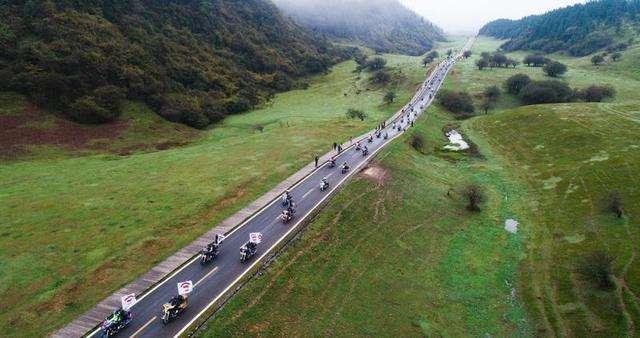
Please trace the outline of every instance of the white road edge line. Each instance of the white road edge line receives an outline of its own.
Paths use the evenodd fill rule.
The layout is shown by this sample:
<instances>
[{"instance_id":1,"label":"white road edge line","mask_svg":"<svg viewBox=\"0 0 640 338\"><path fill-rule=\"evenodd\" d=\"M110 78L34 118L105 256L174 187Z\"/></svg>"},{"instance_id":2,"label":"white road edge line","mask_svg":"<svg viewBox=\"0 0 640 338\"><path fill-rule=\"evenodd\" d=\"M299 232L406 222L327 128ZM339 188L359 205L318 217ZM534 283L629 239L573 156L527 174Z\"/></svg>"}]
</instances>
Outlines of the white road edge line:
<instances>
[{"instance_id":1,"label":"white road edge line","mask_svg":"<svg viewBox=\"0 0 640 338\"><path fill-rule=\"evenodd\" d=\"M156 319L157 319L157 316L155 316L152 318L139 329L130 336L130 338L134 338L135 337L139 334L149 325Z\"/></svg>"},{"instance_id":2,"label":"white road edge line","mask_svg":"<svg viewBox=\"0 0 640 338\"><path fill-rule=\"evenodd\" d=\"M196 287L207 278L217 271L218 269L218 267L216 266L208 273L199 280L194 284L194 288Z\"/></svg>"},{"instance_id":3,"label":"white road edge line","mask_svg":"<svg viewBox=\"0 0 640 338\"><path fill-rule=\"evenodd\" d=\"M256 260L239 276L222 291L174 336L176 338L183 334L193 323L214 305L217 301L240 281L250 271L266 257L270 254L273 249L281 243L284 239L288 237L291 232L297 229L299 225L327 199L338 188L348 179L356 173L364 165L368 163L371 158L381 150L389 143L404 133L397 133L386 142L368 155L366 159L342 178L330 191L321 198L319 202L315 205L293 226L275 243L262 255Z\"/></svg>"}]
</instances>

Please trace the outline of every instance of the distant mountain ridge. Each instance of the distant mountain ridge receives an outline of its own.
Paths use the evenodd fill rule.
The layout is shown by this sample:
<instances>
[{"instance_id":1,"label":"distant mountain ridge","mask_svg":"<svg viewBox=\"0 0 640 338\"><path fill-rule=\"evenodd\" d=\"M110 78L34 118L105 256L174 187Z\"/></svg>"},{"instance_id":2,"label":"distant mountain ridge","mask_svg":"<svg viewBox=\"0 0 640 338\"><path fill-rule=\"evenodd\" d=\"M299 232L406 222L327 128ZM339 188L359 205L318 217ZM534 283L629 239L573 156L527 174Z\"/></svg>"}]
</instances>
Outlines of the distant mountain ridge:
<instances>
[{"instance_id":1,"label":"distant mountain ridge","mask_svg":"<svg viewBox=\"0 0 640 338\"><path fill-rule=\"evenodd\" d=\"M230 114L250 109L276 92L291 89L298 77L325 71L336 62L351 57L348 50L336 47L288 19L268 0L107 0L85 1L55 0L7 0L0 3L0 90L23 93L39 105L59 112L65 116L84 123L102 123L117 119L120 112L119 102L126 99L145 102L166 119L202 128Z\"/></svg>"},{"instance_id":2,"label":"distant mountain ridge","mask_svg":"<svg viewBox=\"0 0 640 338\"><path fill-rule=\"evenodd\" d=\"M479 30L480 34L501 39L510 39L501 47L505 50L538 50L546 52L565 51L574 56L583 56L625 41L637 35L640 30L640 0L596 0L563 8L557 9L541 15L535 15L516 20L500 19L487 24Z\"/></svg>"},{"instance_id":3,"label":"distant mountain ridge","mask_svg":"<svg viewBox=\"0 0 640 338\"><path fill-rule=\"evenodd\" d=\"M362 44L379 52L398 53L412 55L420 55L430 50L436 41L444 41L444 33L440 28L408 9L397 0L273 0L284 13L303 25L318 33L325 35L331 39Z\"/></svg>"}]
</instances>

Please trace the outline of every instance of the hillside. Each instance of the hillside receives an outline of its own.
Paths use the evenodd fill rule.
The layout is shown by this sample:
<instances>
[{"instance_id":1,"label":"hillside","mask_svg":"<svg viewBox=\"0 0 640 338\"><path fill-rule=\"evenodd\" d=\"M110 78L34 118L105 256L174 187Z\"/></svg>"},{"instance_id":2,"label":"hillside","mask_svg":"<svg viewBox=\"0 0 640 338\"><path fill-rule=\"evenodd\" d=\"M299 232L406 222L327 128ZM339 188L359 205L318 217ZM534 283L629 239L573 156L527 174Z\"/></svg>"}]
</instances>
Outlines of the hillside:
<instances>
[{"instance_id":1,"label":"hillside","mask_svg":"<svg viewBox=\"0 0 640 338\"><path fill-rule=\"evenodd\" d=\"M281 9L295 20L316 32L338 41L363 44L379 52L390 53L398 53L410 55L420 55L434 47L434 42L444 40L442 30L431 23L405 7L398 0L375 0L371 1L355 0L329 0L325 1L311 0L273 0Z\"/></svg>"},{"instance_id":2,"label":"hillside","mask_svg":"<svg viewBox=\"0 0 640 338\"><path fill-rule=\"evenodd\" d=\"M560 51L565 51L574 56L584 56L605 48L611 50L622 49L640 30L640 0L597 0L551 11L545 14L529 16L518 20L501 19L489 23L480 29L480 34L497 38L509 40L501 48L508 51L519 50L538 50L550 53Z\"/></svg>"},{"instance_id":3,"label":"hillside","mask_svg":"<svg viewBox=\"0 0 640 338\"><path fill-rule=\"evenodd\" d=\"M283 17L274 5L266 0L234 1L230 0L180 1L176 0L71 2L67 1L9 1L0 2L0 79L0 90L23 93L41 107L58 112L62 116L84 123L102 123L116 120L121 112L121 102L126 99L144 102L166 119L199 128L203 128L229 114L247 110L279 91L291 89L297 77L326 71L330 65L342 58L333 46Z\"/></svg>"}]
</instances>

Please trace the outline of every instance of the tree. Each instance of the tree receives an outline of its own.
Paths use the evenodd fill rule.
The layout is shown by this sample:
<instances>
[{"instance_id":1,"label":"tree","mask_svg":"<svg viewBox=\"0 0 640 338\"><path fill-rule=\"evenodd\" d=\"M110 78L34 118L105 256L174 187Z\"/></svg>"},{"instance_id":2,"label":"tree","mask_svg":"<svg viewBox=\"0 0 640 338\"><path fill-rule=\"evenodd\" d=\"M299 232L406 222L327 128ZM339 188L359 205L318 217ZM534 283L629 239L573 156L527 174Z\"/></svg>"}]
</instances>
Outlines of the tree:
<instances>
[{"instance_id":1,"label":"tree","mask_svg":"<svg viewBox=\"0 0 640 338\"><path fill-rule=\"evenodd\" d=\"M529 76L525 74L517 74L508 78L505 82L505 87L507 91L511 94L518 95L524 87L525 88L531 81Z\"/></svg>"},{"instance_id":2,"label":"tree","mask_svg":"<svg viewBox=\"0 0 640 338\"><path fill-rule=\"evenodd\" d=\"M615 62L619 61L622 57L622 54L620 52L616 52L611 55L611 59Z\"/></svg>"},{"instance_id":3,"label":"tree","mask_svg":"<svg viewBox=\"0 0 640 338\"><path fill-rule=\"evenodd\" d=\"M446 53L447 53L447 56L451 56L453 53L452 49L448 49Z\"/></svg>"},{"instance_id":4,"label":"tree","mask_svg":"<svg viewBox=\"0 0 640 338\"><path fill-rule=\"evenodd\" d=\"M556 61L549 61L543 68L543 70L548 76L553 77L557 77L562 75L566 73L567 69L566 65Z\"/></svg>"},{"instance_id":5,"label":"tree","mask_svg":"<svg viewBox=\"0 0 640 338\"><path fill-rule=\"evenodd\" d=\"M487 59L483 58L480 59L476 61L476 66L477 66L479 70L483 70L485 68L489 66L489 62Z\"/></svg>"},{"instance_id":6,"label":"tree","mask_svg":"<svg viewBox=\"0 0 640 338\"><path fill-rule=\"evenodd\" d=\"M468 93L464 92L444 91L439 96L439 103L445 108L454 114L456 118L463 119L472 116L475 110L473 105L473 101Z\"/></svg>"},{"instance_id":7,"label":"tree","mask_svg":"<svg viewBox=\"0 0 640 338\"><path fill-rule=\"evenodd\" d=\"M552 103L560 103L572 101L574 94L570 87L566 83L555 80L550 80L548 81L533 81L523 88L520 93L521 101L526 105Z\"/></svg>"},{"instance_id":8,"label":"tree","mask_svg":"<svg viewBox=\"0 0 640 338\"><path fill-rule=\"evenodd\" d=\"M523 63L528 65L526 66L540 67L544 65L549 60L540 54L529 54L531 55L527 55L523 60Z\"/></svg>"},{"instance_id":9,"label":"tree","mask_svg":"<svg viewBox=\"0 0 640 338\"><path fill-rule=\"evenodd\" d=\"M591 58L591 62L592 64L597 66L601 64L605 61L604 56L601 54L596 54Z\"/></svg>"},{"instance_id":10,"label":"tree","mask_svg":"<svg viewBox=\"0 0 640 338\"><path fill-rule=\"evenodd\" d=\"M468 50L464 52L463 55L464 58L468 58L472 56L472 52L469 50Z\"/></svg>"},{"instance_id":11,"label":"tree","mask_svg":"<svg viewBox=\"0 0 640 338\"><path fill-rule=\"evenodd\" d=\"M413 133L410 139L410 144L415 150L419 152L423 152L425 141L423 135L418 133Z\"/></svg>"},{"instance_id":12,"label":"tree","mask_svg":"<svg viewBox=\"0 0 640 338\"><path fill-rule=\"evenodd\" d=\"M387 62L384 58L380 57L374 57L374 58L368 61L367 64L367 68L371 71L377 71L381 70L385 67Z\"/></svg>"},{"instance_id":13,"label":"tree","mask_svg":"<svg viewBox=\"0 0 640 338\"><path fill-rule=\"evenodd\" d=\"M484 201L484 194L482 188L477 185L473 184L468 186L464 189L463 194L467 202L467 207L466 205L467 210L474 212L481 212L480 204Z\"/></svg>"},{"instance_id":14,"label":"tree","mask_svg":"<svg viewBox=\"0 0 640 338\"><path fill-rule=\"evenodd\" d=\"M384 101L386 104L390 104L393 103L396 98L396 93L393 91L388 91L384 97Z\"/></svg>"},{"instance_id":15,"label":"tree","mask_svg":"<svg viewBox=\"0 0 640 338\"><path fill-rule=\"evenodd\" d=\"M368 56L364 54L357 54L354 58L354 59L358 66L357 67L357 71L361 71L367 67Z\"/></svg>"}]
</instances>

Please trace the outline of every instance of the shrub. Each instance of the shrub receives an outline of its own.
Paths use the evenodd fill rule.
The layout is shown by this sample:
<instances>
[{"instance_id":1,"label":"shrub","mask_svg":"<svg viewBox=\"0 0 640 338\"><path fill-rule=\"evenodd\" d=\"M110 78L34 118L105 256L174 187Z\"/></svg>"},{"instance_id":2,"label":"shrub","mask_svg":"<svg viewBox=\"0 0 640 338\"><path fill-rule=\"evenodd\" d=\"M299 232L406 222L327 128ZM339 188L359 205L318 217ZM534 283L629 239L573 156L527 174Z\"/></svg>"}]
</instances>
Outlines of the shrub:
<instances>
[{"instance_id":1,"label":"shrub","mask_svg":"<svg viewBox=\"0 0 640 338\"><path fill-rule=\"evenodd\" d=\"M81 123L98 124L115 120L118 116L117 113L104 107L97 103L95 98L92 96L83 96L72 103L69 108L70 116L76 121Z\"/></svg>"},{"instance_id":2,"label":"shrub","mask_svg":"<svg viewBox=\"0 0 640 338\"><path fill-rule=\"evenodd\" d=\"M615 260L603 251L595 251L582 258L578 265L577 272L585 278L586 280L595 284L598 289L605 291L611 290L616 286L612 279L612 263Z\"/></svg>"},{"instance_id":3,"label":"shrub","mask_svg":"<svg viewBox=\"0 0 640 338\"><path fill-rule=\"evenodd\" d=\"M471 57L472 53L470 50L468 50L464 52L463 55L464 58L468 58Z\"/></svg>"},{"instance_id":4,"label":"shrub","mask_svg":"<svg viewBox=\"0 0 640 338\"><path fill-rule=\"evenodd\" d=\"M489 66L489 62L488 59L483 58L476 61L476 66L477 66L479 70L483 70L485 68Z\"/></svg>"},{"instance_id":5,"label":"shrub","mask_svg":"<svg viewBox=\"0 0 640 338\"><path fill-rule=\"evenodd\" d=\"M394 91L390 91L388 92L387 92L383 99L386 104L391 104L395 100L397 95L396 94Z\"/></svg>"},{"instance_id":6,"label":"shrub","mask_svg":"<svg viewBox=\"0 0 640 338\"><path fill-rule=\"evenodd\" d=\"M531 81L530 77L524 74L517 74L508 78L505 82L505 87L508 93L516 95L519 94L523 88L525 88Z\"/></svg>"},{"instance_id":7,"label":"shrub","mask_svg":"<svg viewBox=\"0 0 640 338\"><path fill-rule=\"evenodd\" d=\"M605 200L605 207L604 211L609 212L615 214L617 218L621 218L623 215L623 205L621 197L619 191L610 191Z\"/></svg>"},{"instance_id":8,"label":"shrub","mask_svg":"<svg viewBox=\"0 0 640 338\"><path fill-rule=\"evenodd\" d=\"M601 54L596 54L598 55L594 55L591 59L591 63L596 66L602 64L605 60L604 56Z\"/></svg>"},{"instance_id":9,"label":"shrub","mask_svg":"<svg viewBox=\"0 0 640 338\"><path fill-rule=\"evenodd\" d=\"M484 201L484 194L481 187L477 185L473 184L466 187L463 192L463 195L467 203L466 209L473 212L481 212L480 204Z\"/></svg>"},{"instance_id":10,"label":"shrub","mask_svg":"<svg viewBox=\"0 0 640 338\"><path fill-rule=\"evenodd\" d=\"M562 75L566 73L567 69L566 65L556 61L548 61L543 68L543 70L548 76L552 77L556 77Z\"/></svg>"},{"instance_id":11,"label":"shrub","mask_svg":"<svg viewBox=\"0 0 640 338\"><path fill-rule=\"evenodd\" d=\"M413 133L410 139L410 144L412 148L419 152L423 152L424 147L425 143L424 136L423 138L422 134L417 133Z\"/></svg>"},{"instance_id":12,"label":"shrub","mask_svg":"<svg viewBox=\"0 0 640 338\"><path fill-rule=\"evenodd\" d=\"M354 109L348 109L347 113L346 114L347 117L353 119L357 118L361 120L362 122L367 116L368 115L364 112L360 110Z\"/></svg>"},{"instance_id":13,"label":"shrub","mask_svg":"<svg viewBox=\"0 0 640 338\"><path fill-rule=\"evenodd\" d=\"M619 61L622 57L622 54L620 52L616 52L611 55L611 59L615 62Z\"/></svg>"},{"instance_id":14,"label":"shrub","mask_svg":"<svg viewBox=\"0 0 640 338\"><path fill-rule=\"evenodd\" d=\"M371 82L374 84L383 85L389 83L391 80L391 76L388 71L387 71L383 69L383 70L376 71L371 78Z\"/></svg>"},{"instance_id":15,"label":"shrub","mask_svg":"<svg viewBox=\"0 0 640 338\"><path fill-rule=\"evenodd\" d=\"M573 97L573 92L566 83L554 80L548 81L533 81L523 88L520 94L522 103L527 105L536 104L569 102Z\"/></svg>"},{"instance_id":16,"label":"shrub","mask_svg":"<svg viewBox=\"0 0 640 338\"><path fill-rule=\"evenodd\" d=\"M615 96L615 89L610 86L604 86L592 85L587 88L582 92L580 96L584 101L589 102L600 102L607 98L611 98Z\"/></svg>"},{"instance_id":17,"label":"shrub","mask_svg":"<svg viewBox=\"0 0 640 338\"><path fill-rule=\"evenodd\" d=\"M366 62L367 68L371 71L377 71L381 70L385 67L387 62L384 58L380 57L374 57L374 58Z\"/></svg>"},{"instance_id":18,"label":"shrub","mask_svg":"<svg viewBox=\"0 0 640 338\"><path fill-rule=\"evenodd\" d=\"M458 118L467 118L473 115L474 111L475 111L471 97L468 93L463 92L443 91L439 96L439 103L445 108L454 114Z\"/></svg>"},{"instance_id":19,"label":"shrub","mask_svg":"<svg viewBox=\"0 0 640 338\"><path fill-rule=\"evenodd\" d=\"M501 93L500 89L496 86L495 85L486 88L483 93L488 102L493 102L497 101L501 94Z\"/></svg>"}]
</instances>

